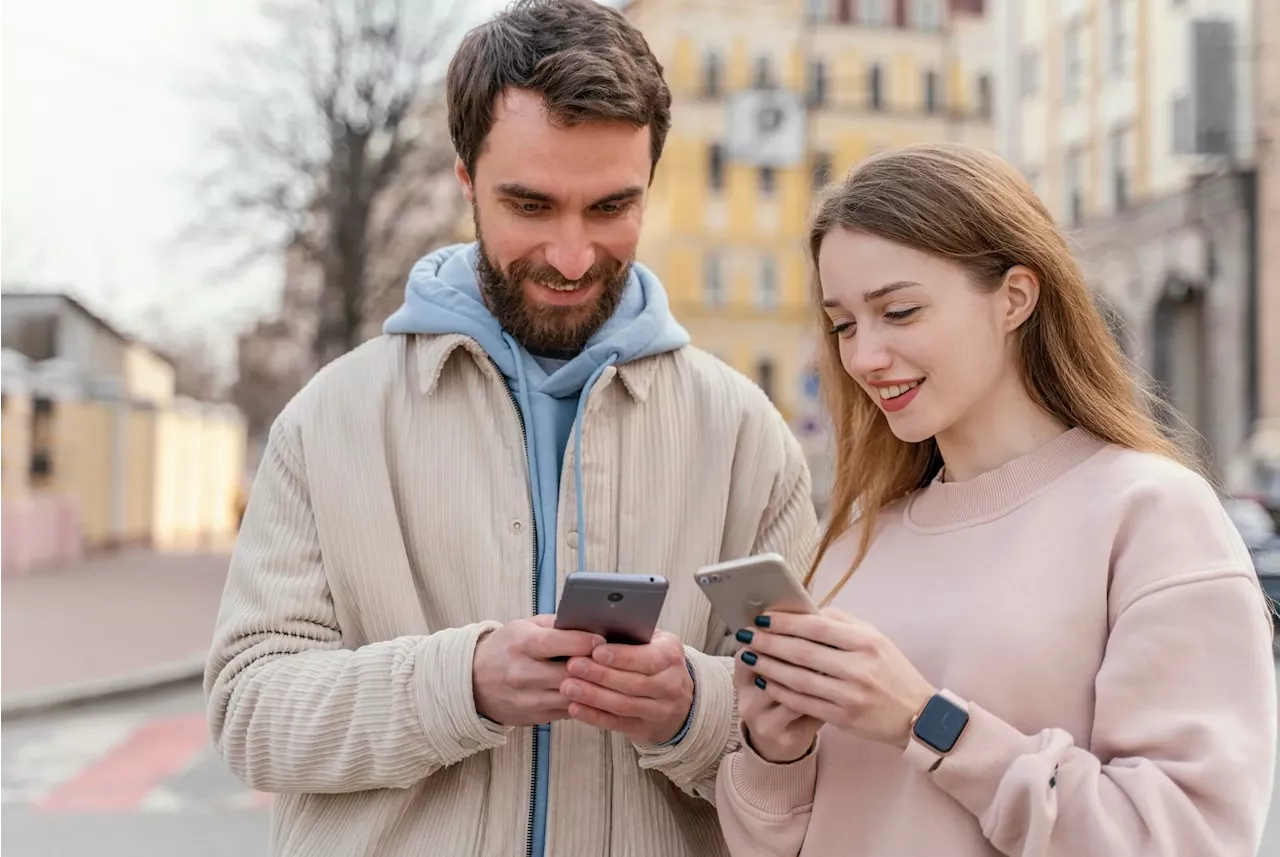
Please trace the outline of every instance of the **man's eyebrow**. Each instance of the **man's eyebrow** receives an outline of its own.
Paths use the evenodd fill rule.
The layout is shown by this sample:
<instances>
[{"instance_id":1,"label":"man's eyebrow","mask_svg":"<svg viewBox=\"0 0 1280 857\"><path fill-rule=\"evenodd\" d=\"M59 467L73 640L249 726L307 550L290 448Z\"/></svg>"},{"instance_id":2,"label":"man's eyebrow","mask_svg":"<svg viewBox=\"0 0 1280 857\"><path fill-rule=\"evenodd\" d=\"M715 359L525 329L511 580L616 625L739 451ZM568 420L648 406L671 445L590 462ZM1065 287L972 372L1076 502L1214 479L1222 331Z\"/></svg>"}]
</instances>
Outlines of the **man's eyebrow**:
<instances>
[{"instance_id":1,"label":"man's eyebrow","mask_svg":"<svg viewBox=\"0 0 1280 857\"><path fill-rule=\"evenodd\" d=\"M555 202L555 198L546 193L539 191L517 182L499 184L496 189L496 193L501 196L539 202L550 203Z\"/></svg>"},{"instance_id":2,"label":"man's eyebrow","mask_svg":"<svg viewBox=\"0 0 1280 857\"><path fill-rule=\"evenodd\" d=\"M636 185L633 185L605 196L594 202L593 206L627 201L638 198L644 194L644 188Z\"/></svg>"}]
</instances>

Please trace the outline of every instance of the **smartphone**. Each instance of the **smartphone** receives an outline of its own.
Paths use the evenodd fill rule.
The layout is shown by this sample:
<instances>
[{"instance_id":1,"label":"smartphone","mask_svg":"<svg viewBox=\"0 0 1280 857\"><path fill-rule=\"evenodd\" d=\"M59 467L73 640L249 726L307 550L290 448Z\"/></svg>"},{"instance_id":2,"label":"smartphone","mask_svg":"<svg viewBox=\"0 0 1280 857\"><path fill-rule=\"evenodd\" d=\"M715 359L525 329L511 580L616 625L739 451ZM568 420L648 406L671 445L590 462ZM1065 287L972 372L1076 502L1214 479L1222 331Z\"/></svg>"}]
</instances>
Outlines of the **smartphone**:
<instances>
[{"instance_id":1,"label":"smartphone","mask_svg":"<svg viewBox=\"0 0 1280 857\"><path fill-rule=\"evenodd\" d=\"M755 617L768 610L798 613L818 613L817 609L801 581L790 573L783 557L775 553L767 553L702 567L696 574L696 582L719 616L731 630L753 627Z\"/></svg>"},{"instance_id":2,"label":"smartphone","mask_svg":"<svg viewBox=\"0 0 1280 857\"><path fill-rule=\"evenodd\" d=\"M613 573L579 572L567 576L558 604L554 628L585 631L598 634L611 643L642 644L650 642L664 604L669 582L662 576Z\"/></svg>"}]
</instances>

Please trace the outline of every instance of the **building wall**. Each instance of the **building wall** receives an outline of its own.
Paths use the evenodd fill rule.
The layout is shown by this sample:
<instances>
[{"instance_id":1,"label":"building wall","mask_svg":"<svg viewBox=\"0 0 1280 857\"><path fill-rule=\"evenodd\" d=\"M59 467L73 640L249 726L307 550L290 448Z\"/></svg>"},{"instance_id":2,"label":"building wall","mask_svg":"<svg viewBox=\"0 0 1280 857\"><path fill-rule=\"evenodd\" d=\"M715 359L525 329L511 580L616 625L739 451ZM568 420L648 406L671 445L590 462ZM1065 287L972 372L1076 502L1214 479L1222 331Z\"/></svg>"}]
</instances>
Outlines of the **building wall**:
<instances>
[{"instance_id":1,"label":"building wall","mask_svg":"<svg viewBox=\"0 0 1280 857\"><path fill-rule=\"evenodd\" d=\"M1260 458L1273 462L1280 472L1280 5L1272 0L1257 0L1257 30L1258 48L1254 79L1256 83L1258 200L1257 209L1258 286L1257 311L1259 418L1255 444Z\"/></svg>"},{"instance_id":2,"label":"building wall","mask_svg":"<svg viewBox=\"0 0 1280 857\"><path fill-rule=\"evenodd\" d=\"M175 393L175 370L173 365L140 342L129 342L124 350L123 375L125 392L129 399L161 405L166 405L172 401Z\"/></svg>"},{"instance_id":3,"label":"building wall","mask_svg":"<svg viewBox=\"0 0 1280 857\"><path fill-rule=\"evenodd\" d=\"M651 193L638 259L656 270L669 291L674 314L689 330L695 344L711 351L757 382L767 381L761 367L770 366L768 388L783 415L794 422L806 411L804 389L816 327L809 300L811 277L806 252L807 222L817 188L813 176L820 154L828 157L834 179L877 150L922 141L955 140L993 147L994 129L989 117L977 117L979 74L994 79L994 36L986 19L962 16L936 30L922 31L893 26L896 15L910 19L910 4L887 4L892 17L883 27L836 21L841 4L791 0L762 3L726 3L721 0L637 0L627 9L665 68L673 96L673 124ZM805 92L810 61L821 60L826 68L826 103L808 111L806 154L797 164L773 170L773 192L764 191L759 168L726 160L721 190L710 186L711 145L726 142L727 94L750 87L755 61L767 57L779 89ZM706 58L714 53L721 59L721 92L709 97L704 90ZM884 102L878 110L869 103L871 65L882 68ZM925 74L935 72L942 110L925 111ZM717 301L709 287L709 270L718 258L723 276L723 297ZM772 270L777 299L765 303L761 286Z\"/></svg>"}]
</instances>

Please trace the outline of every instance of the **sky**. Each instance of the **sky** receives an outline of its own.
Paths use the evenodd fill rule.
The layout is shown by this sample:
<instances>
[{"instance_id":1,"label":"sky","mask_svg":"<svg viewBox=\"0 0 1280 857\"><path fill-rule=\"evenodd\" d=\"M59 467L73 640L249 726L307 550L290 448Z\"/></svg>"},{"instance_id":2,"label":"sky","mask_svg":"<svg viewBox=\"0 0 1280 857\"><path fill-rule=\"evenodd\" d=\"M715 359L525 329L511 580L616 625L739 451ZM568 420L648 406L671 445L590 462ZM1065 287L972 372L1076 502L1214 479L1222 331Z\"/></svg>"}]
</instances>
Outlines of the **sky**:
<instances>
[{"instance_id":1,"label":"sky","mask_svg":"<svg viewBox=\"0 0 1280 857\"><path fill-rule=\"evenodd\" d=\"M218 341L223 352L237 332L278 304L280 265L271 261L232 278L219 271L229 251L179 242L177 233L199 214L194 181L209 152L210 107L191 95L189 88L217 72L228 45L253 38L261 21L259 0L46 0L6 4L0 31L0 275L5 287L67 290L130 333L164 341L199 333ZM502 0L469 3L478 21L505 4Z\"/></svg>"}]
</instances>

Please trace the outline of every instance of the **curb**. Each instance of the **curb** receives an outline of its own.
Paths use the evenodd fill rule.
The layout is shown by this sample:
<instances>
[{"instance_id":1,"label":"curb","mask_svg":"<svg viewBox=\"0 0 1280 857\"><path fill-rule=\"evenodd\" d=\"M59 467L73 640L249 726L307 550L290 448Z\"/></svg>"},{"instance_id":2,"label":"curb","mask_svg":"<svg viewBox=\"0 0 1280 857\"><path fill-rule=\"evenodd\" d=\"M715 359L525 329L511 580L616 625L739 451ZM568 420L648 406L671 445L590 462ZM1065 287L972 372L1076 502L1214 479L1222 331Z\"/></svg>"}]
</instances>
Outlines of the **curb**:
<instances>
[{"instance_id":1,"label":"curb","mask_svg":"<svg viewBox=\"0 0 1280 857\"><path fill-rule=\"evenodd\" d=\"M202 677L207 660L207 653L200 653L186 658L161 664L124 675L72 683L4 696L0 701L0 719L7 719L160 687Z\"/></svg>"}]
</instances>

